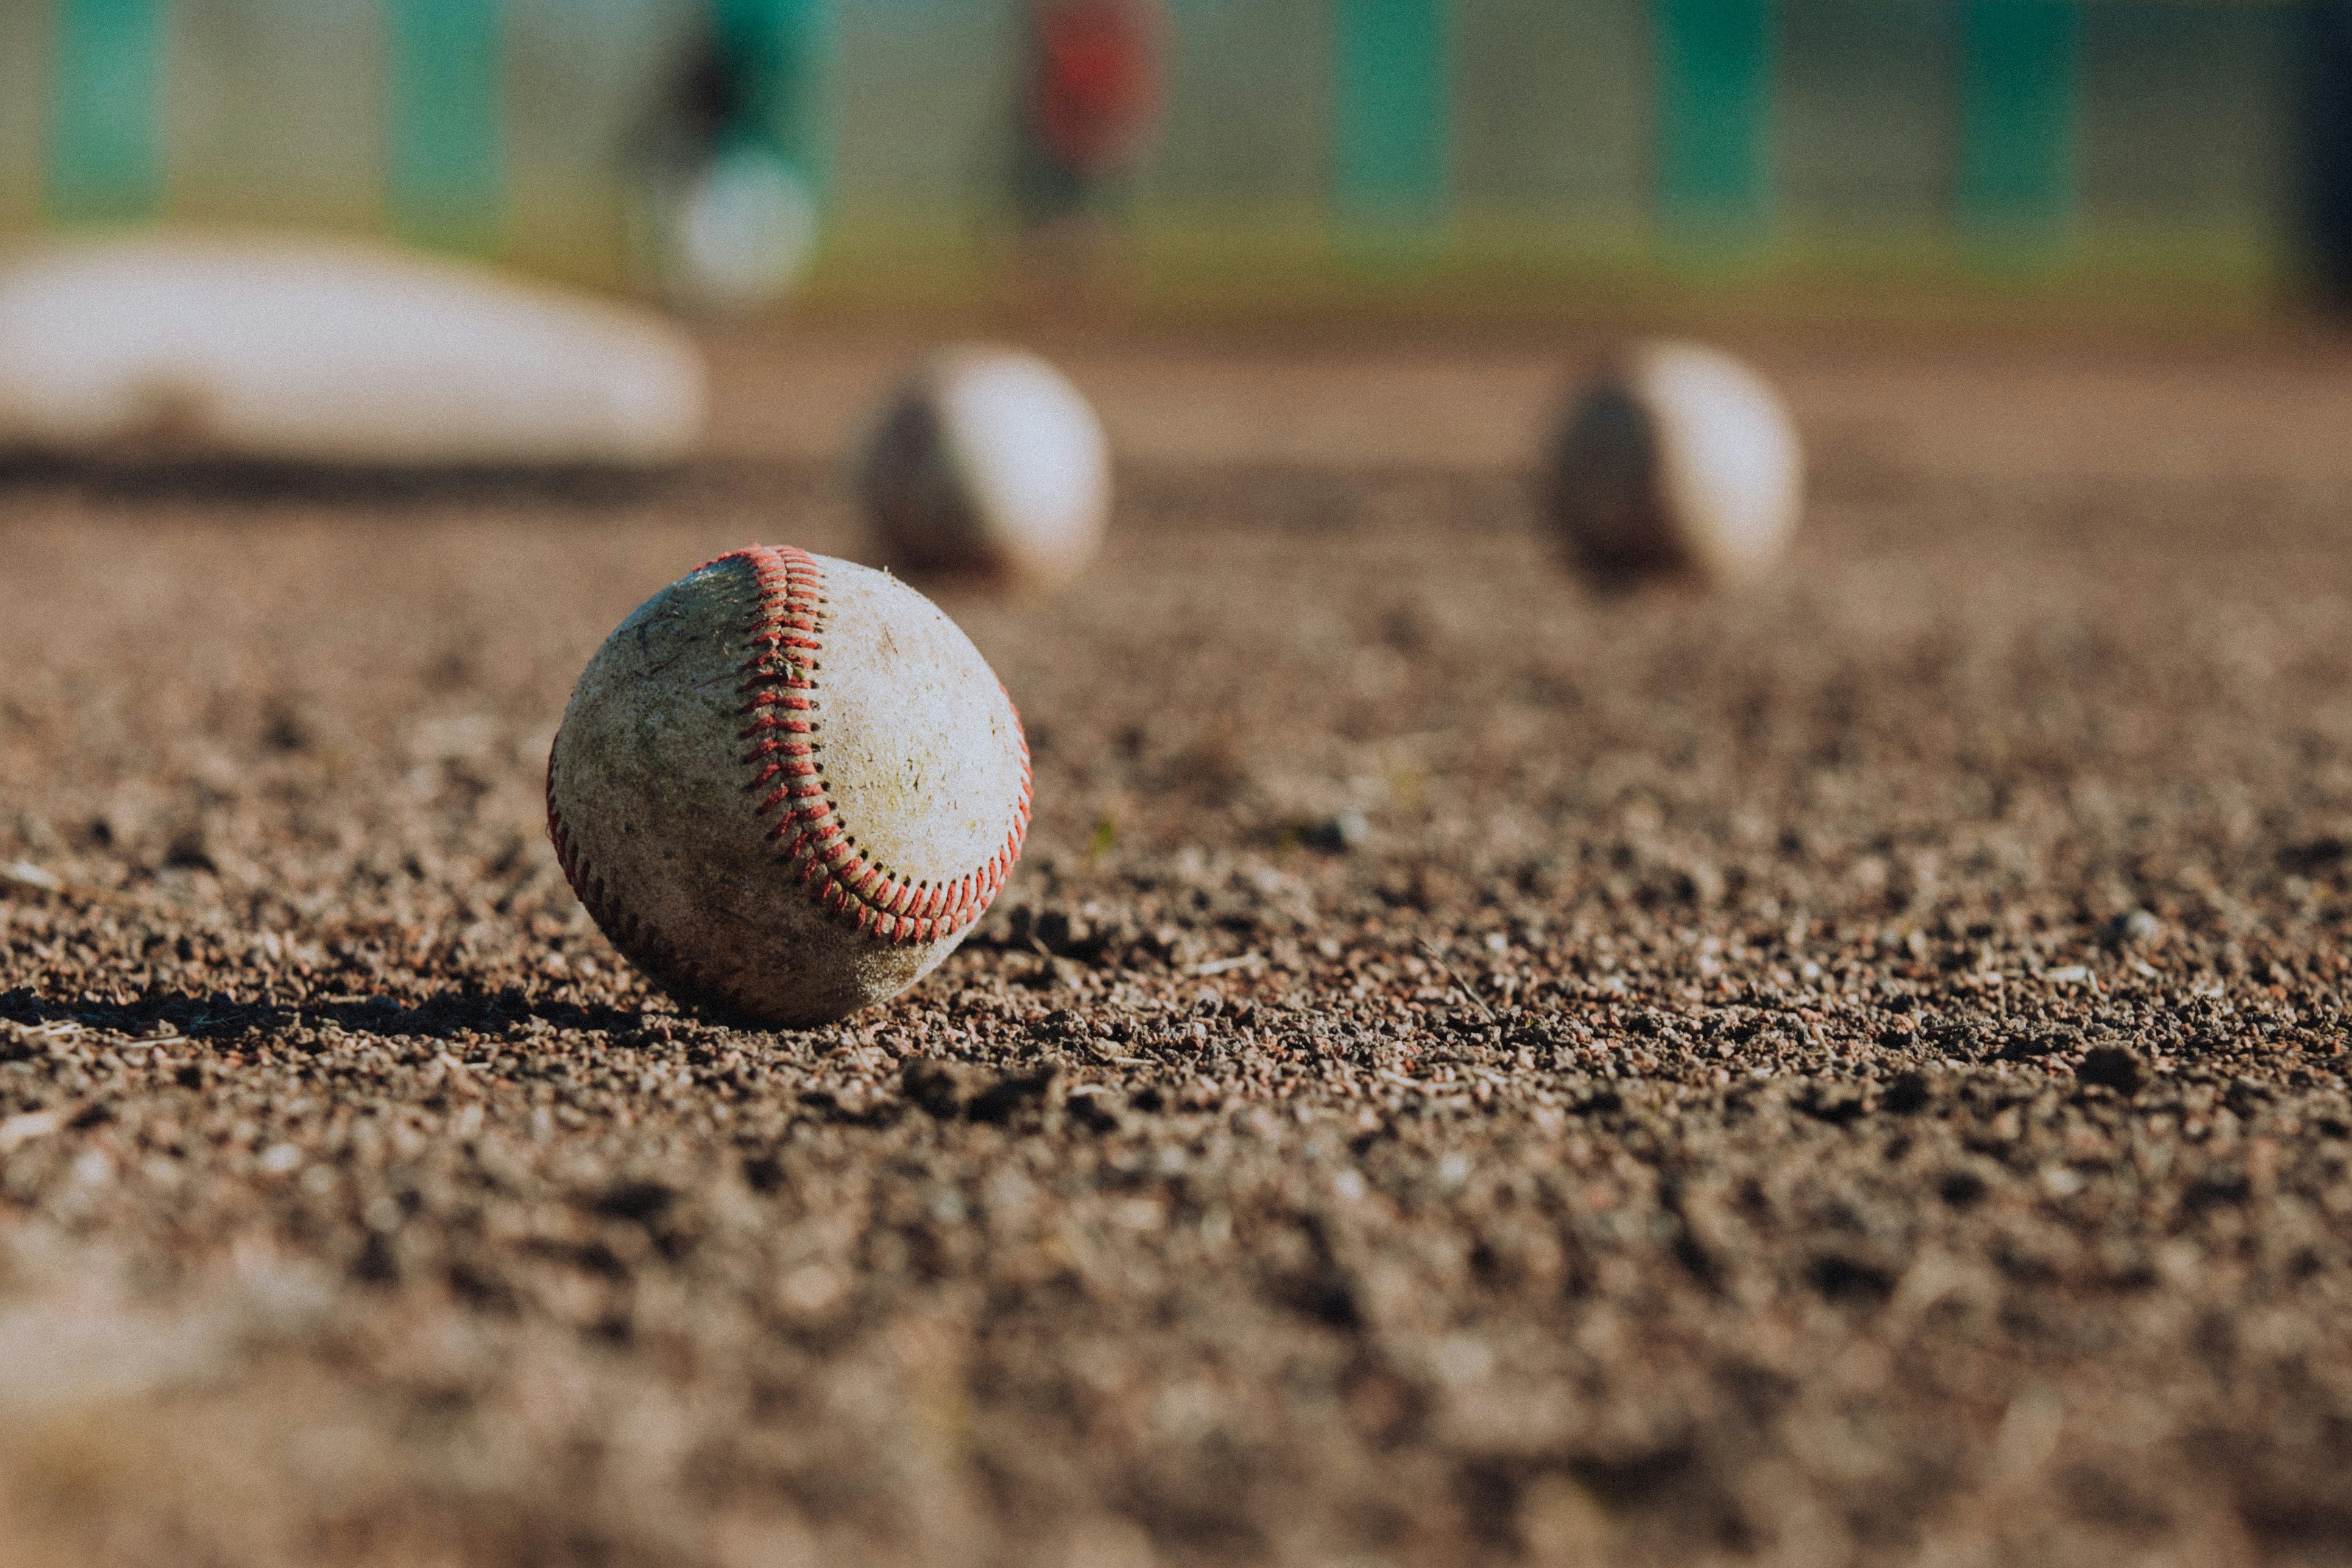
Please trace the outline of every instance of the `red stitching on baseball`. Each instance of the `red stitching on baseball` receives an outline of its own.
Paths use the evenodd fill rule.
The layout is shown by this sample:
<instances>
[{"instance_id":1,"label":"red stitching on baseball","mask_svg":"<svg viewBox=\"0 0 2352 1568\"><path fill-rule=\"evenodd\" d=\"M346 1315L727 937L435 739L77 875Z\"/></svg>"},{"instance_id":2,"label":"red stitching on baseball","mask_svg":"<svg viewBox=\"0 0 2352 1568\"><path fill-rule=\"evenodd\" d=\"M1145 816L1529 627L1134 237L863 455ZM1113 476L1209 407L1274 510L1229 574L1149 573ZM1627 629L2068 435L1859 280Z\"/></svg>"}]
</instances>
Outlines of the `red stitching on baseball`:
<instances>
[{"instance_id":1,"label":"red stitching on baseball","mask_svg":"<svg viewBox=\"0 0 2352 1568\"><path fill-rule=\"evenodd\" d=\"M1021 853L1031 812L1032 781L1029 752L1015 711L1014 736L1021 756L1021 782L1012 827L1003 847L983 864L953 882L953 892L898 877L856 850L826 791L820 761L815 721L799 715L814 712L824 644L823 574L814 556L793 547L751 546L709 563L740 561L752 572L758 593L751 627L754 651L742 666L745 727L740 739L753 742L741 760L756 771L746 790L765 792L753 809L761 820L782 808L768 836L785 841L784 863L802 863L801 880L815 883L818 906L861 931L893 944L932 941L968 927L988 909ZM920 919L907 918L910 906L923 911Z\"/></svg>"}]
</instances>

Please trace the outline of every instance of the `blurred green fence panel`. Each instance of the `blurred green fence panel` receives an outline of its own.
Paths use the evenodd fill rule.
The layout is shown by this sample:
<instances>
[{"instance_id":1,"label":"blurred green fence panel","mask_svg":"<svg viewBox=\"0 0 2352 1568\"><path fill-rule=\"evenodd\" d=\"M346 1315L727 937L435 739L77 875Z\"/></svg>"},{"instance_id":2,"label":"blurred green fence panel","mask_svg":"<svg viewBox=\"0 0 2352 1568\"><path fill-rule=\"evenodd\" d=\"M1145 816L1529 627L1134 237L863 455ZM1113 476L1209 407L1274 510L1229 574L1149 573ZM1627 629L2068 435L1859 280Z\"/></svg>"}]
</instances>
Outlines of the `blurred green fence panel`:
<instances>
[{"instance_id":1,"label":"blurred green fence panel","mask_svg":"<svg viewBox=\"0 0 2352 1568\"><path fill-rule=\"evenodd\" d=\"M1450 0L1334 0L1335 71L1332 184L1336 205L1344 218L1386 224L1423 225L1443 215L1449 202Z\"/></svg>"},{"instance_id":2,"label":"blurred green fence panel","mask_svg":"<svg viewBox=\"0 0 2352 1568\"><path fill-rule=\"evenodd\" d=\"M1956 216L1975 240L2006 249L2053 244L2073 228L2076 133L2080 95L2081 9L2073 0L1965 0L1960 8L1960 150L1955 184Z\"/></svg>"},{"instance_id":3,"label":"blurred green fence panel","mask_svg":"<svg viewBox=\"0 0 2352 1568\"><path fill-rule=\"evenodd\" d=\"M47 195L50 212L67 221L125 219L147 216L163 198L164 165L163 123L167 24L165 0L56 0L52 16L47 151Z\"/></svg>"},{"instance_id":4,"label":"blurred green fence panel","mask_svg":"<svg viewBox=\"0 0 2352 1568\"><path fill-rule=\"evenodd\" d=\"M1758 239L1771 225L1775 0L1657 0L1654 7L1657 157L1656 196L1661 219L1675 237L1710 247Z\"/></svg>"},{"instance_id":5,"label":"blurred green fence panel","mask_svg":"<svg viewBox=\"0 0 2352 1568\"><path fill-rule=\"evenodd\" d=\"M393 227L411 238L454 249L485 251L494 248L501 230L504 146L505 6L500 0L383 0L386 16L387 197Z\"/></svg>"},{"instance_id":6,"label":"blurred green fence panel","mask_svg":"<svg viewBox=\"0 0 2352 1568\"><path fill-rule=\"evenodd\" d=\"M832 162L833 132L829 89L836 47L836 0L715 0L716 31L721 49L740 65L751 87L745 119L759 127L821 193L828 183Z\"/></svg>"}]
</instances>

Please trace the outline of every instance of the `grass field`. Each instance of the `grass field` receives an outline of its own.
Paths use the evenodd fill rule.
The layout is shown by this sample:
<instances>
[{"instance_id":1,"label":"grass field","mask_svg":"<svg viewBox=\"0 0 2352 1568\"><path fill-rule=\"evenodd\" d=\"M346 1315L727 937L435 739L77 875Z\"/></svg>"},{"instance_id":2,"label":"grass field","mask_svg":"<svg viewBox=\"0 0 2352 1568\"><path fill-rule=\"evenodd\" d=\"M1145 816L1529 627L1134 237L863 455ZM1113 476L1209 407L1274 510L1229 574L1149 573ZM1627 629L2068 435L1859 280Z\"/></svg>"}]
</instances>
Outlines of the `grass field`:
<instances>
[{"instance_id":1,"label":"grass field","mask_svg":"<svg viewBox=\"0 0 2352 1568\"><path fill-rule=\"evenodd\" d=\"M751 539L858 552L826 465L906 343L842 337L719 344L720 421L709 460L674 477L365 480L194 466L124 472L17 462L0 476L0 1559L12 1563L701 1564L2329 1563L2352 1551L2352 1129L2341 1003L2352 910L2352 364L2329 342L2132 351L1748 346L1789 389L1813 446L1814 500L1796 556L1748 595L1592 596L1559 570L1537 524L1528 469L1567 362L1550 349L1073 348L1127 460L1113 544L1076 592L1044 605L944 595L1021 705L1036 754L1038 812L1026 858L1000 904L942 973L893 1005L809 1034L750 1034L679 1012L621 965L567 891L542 833L542 759L572 677L624 612L693 564Z\"/></svg>"}]
</instances>

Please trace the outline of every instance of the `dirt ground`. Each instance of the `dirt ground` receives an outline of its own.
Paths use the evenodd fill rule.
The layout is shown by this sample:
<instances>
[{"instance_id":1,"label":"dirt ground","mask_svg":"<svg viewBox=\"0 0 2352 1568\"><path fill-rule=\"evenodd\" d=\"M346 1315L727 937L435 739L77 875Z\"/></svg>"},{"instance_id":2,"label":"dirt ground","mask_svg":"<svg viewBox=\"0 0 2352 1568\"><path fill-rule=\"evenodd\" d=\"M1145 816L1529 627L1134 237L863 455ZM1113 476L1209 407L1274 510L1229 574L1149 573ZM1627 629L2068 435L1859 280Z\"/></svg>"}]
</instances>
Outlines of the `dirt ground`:
<instances>
[{"instance_id":1,"label":"dirt ground","mask_svg":"<svg viewBox=\"0 0 2352 1568\"><path fill-rule=\"evenodd\" d=\"M1750 594L1593 595L1554 564L1523 470L1560 366L1552 355L1077 354L1130 458L1113 546L1076 592L1043 605L943 595L1023 707L1036 753L1038 818L1008 894L941 973L891 1006L809 1034L748 1034L681 1012L621 965L565 888L542 832L542 759L573 676L626 609L698 562L751 540L859 552L823 462L893 348L732 349L718 455L676 477L364 480L187 468L123 474L21 462L0 472L0 1560L12 1564L843 1564L2323 1563L2352 1555L2352 1131L2343 1016L2352 850L2352 365L2322 351L1908 360L1888 351L1773 359L1813 437L1815 499L1795 558Z\"/></svg>"}]
</instances>

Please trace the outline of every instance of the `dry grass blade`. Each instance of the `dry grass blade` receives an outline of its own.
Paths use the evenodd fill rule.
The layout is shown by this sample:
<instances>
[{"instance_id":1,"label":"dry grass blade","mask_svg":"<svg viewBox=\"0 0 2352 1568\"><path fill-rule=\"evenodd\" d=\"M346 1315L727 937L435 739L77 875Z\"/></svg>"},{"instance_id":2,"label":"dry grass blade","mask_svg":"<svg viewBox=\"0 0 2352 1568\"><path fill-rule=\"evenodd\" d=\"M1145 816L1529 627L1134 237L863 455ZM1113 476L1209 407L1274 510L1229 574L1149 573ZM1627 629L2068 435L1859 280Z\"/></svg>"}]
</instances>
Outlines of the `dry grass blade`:
<instances>
[{"instance_id":1,"label":"dry grass blade","mask_svg":"<svg viewBox=\"0 0 2352 1568\"><path fill-rule=\"evenodd\" d=\"M1489 1006L1456 973L1433 941L1423 936L1418 942L1424 955L1443 972L1453 985L1478 1013L1484 1021L1490 1025L1496 1022L1496 1015Z\"/></svg>"}]
</instances>

